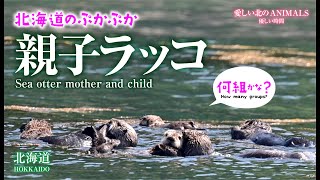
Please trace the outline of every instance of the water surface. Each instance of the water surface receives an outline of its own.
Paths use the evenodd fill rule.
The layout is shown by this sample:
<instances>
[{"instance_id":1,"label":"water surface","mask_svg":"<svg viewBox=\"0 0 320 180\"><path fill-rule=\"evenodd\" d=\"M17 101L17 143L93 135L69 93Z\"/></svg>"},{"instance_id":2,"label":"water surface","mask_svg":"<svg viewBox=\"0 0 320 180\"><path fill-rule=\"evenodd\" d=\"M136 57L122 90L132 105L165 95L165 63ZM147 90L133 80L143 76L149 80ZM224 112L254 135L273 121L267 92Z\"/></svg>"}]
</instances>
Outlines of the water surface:
<instances>
[{"instance_id":1,"label":"water surface","mask_svg":"<svg viewBox=\"0 0 320 180\"><path fill-rule=\"evenodd\" d=\"M21 3L13 0L5 0L5 24L4 35L21 39L22 33L41 34L54 33L59 39L64 35L80 35L89 33L97 40L86 46L88 53L104 44L104 35L114 36L127 35L132 38L131 44L136 50L122 70L111 76L104 76L120 61L121 53L106 56L90 57L84 59L84 72L75 78L68 67L74 67L74 59L69 57L60 57L55 61L59 72L57 76L49 77L42 72L33 77L24 77L22 72L15 73L20 63L16 61L18 44L15 42L4 47L4 102L6 106L14 105L51 108L78 108L83 107L120 109L117 111L97 111L89 113L75 112L53 112L47 113L13 110L6 110L4 115L4 178L9 179L94 179L143 179L178 178L235 179L239 178L254 179L296 179L315 178L315 162L289 159L245 159L238 157L239 153L249 149L265 148L246 141L231 141L229 127L247 119L315 119L316 68L298 67L275 64L249 64L267 71L274 79L277 86L274 98L265 106L254 109L237 109L222 105L209 106L215 99L211 89L214 79L224 70L238 66L229 62L210 59L217 51L207 47L203 59L204 69L186 69L175 71L170 64L171 59L181 62L192 62L195 57L195 49L174 50L171 44L172 39L181 42L204 40L208 45L219 44L236 44L273 47L296 48L302 51L315 52L315 1L310 0L297 2L276 0L263 2L245 0L234 2L205 0L200 3L188 0L168 5L171 1L162 0L154 1L131 1L111 2L105 1L75 2L69 1L58 3L49 1ZM83 122L89 124L98 119L125 118L138 118L146 114L156 114L169 121L186 119L222 126L207 130L217 153L213 156L193 157L161 157L144 155L117 155L106 158L97 158L86 155L79 150L56 147L37 141L38 146L14 146L18 143L31 143L19 139L19 126L31 117L51 120L54 125L54 134L66 134L83 128L86 125L58 126L57 123ZM18 10L34 11L38 9L51 10L60 9L76 13L81 10L108 12L112 10L137 12L141 18L133 29L91 29L75 28L59 31L52 29L43 30L35 29L17 29L12 26L12 13ZM14 85L17 78L34 82L45 80L58 81L79 81L86 79L93 81L117 81L123 78L125 82L142 78L153 80L153 89L63 89L16 89ZM292 19L287 20L285 25L260 26L254 18L237 20L232 17L232 10L237 7L250 8L309 8L312 14L306 20ZM50 173L13 173L13 155L16 151L32 151L34 150L48 150L52 153ZM316 140L315 121L283 123L272 123L276 133L286 136L303 136L311 140ZM143 128L135 124L133 125L139 136L139 146L128 151L145 151L160 141L164 129L155 129ZM156 71L146 76L141 75L154 64L156 58L144 59L137 49L142 48L147 49L150 44L160 50L160 46L165 45L171 50L165 60ZM57 48L58 53L72 52L74 46L60 43ZM315 152L315 148L294 148L272 147L276 149L291 151L306 151Z\"/></svg>"}]
</instances>

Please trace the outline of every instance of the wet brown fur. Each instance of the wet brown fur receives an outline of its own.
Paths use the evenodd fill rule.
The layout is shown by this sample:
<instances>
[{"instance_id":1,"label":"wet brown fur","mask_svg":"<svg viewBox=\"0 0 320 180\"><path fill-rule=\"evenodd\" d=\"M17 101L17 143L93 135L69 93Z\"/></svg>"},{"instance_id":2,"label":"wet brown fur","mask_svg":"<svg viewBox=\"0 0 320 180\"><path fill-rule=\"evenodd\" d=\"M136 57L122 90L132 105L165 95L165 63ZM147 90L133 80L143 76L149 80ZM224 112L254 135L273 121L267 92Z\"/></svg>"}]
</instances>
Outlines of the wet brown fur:
<instances>
[{"instance_id":1,"label":"wet brown fur","mask_svg":"<svg viewBox=\"0 0 320 180\"><path fill-rule=\"evenodd\" d=\"M22 139L37 139L41 137L51 136L52 134L51 125L48 121L44 120L40 120L32 119L26 125L22 125L22 126L20 129L21 132L20 137Z\"/></svg>"}]
</instances>

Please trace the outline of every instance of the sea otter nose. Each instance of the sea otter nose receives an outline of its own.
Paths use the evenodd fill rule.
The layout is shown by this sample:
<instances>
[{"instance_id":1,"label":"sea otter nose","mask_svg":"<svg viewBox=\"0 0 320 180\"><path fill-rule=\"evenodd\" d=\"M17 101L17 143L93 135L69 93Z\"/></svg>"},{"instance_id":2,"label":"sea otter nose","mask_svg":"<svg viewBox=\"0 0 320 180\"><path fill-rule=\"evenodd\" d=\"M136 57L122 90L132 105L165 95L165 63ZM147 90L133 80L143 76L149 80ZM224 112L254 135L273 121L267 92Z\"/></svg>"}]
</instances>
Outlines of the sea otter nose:
<instances>
[{"instance_id":1,"label":"sea otter nose","mask_svg":"<svg viewBox=\"0 0 320 180\"><path fill-rule=\"evenodd\" d=\"M167 137L167 140L172 141L173 141L175 140L171 137Z\"/></svg>"}]
</instances>

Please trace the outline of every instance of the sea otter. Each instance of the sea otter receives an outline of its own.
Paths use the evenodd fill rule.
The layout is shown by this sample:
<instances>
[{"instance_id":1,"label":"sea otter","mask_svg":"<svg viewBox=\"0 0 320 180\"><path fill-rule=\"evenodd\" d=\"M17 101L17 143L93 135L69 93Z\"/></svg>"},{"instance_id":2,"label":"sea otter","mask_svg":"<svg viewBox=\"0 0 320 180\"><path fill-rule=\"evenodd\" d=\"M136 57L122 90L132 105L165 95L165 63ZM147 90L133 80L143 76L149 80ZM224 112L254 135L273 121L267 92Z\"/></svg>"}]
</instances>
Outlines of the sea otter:
<instances>
[{"instance_id":1,"label":"sea otter","mask_svg":"<svg viewBox=\"0 0 320 180\"><path fill-rule=\"evenodd\" d=\"M175 130L167 130L164 134L164 136L160 144L157 145L150 150L150 154L154 155L171 156L185 156L208 155L214 152L213 151L213 150L211 141L209 137L203 132L195 130L191 130L187 129L188 130L181 130L183 131Z\"/></svg>"},{"instance_id":2,"label":"sea otter","mask_svg":"<svg viewBox=\"0 0 320 180\"><path fill-rule=\"evenodd\" d=\"M271 126L267 123L263 122L259 120L248 120L238 126L235 126L231 128L231 138L234 139L249 139L251 135L252 135L258 132L267 132L271 133L272 131L272 130Z\"/></svg>"},{"instance_id":3,"label":"sea otter","mask_svg":"<svg viewBox=\"0 0 320 180\"><path fill-rule=\"evenodd\" d=\"M21 139L39 139L50 144L62 146L75 147L92 147L93 143L92 140L101 140L101 138L97 138L97 132L94 126L87 127L83 130L72 133L65 135L58 135L52 136L51 127L50 123L44 120L39 120L31 119L27 124L23 124L20 128L21 133L20 136ZM134 129L128 124L124 121L120 120L111 120L106 126L102 125L96 129L99 131L101 129L106 131L105 134L108 139L106 143L103 144L104 148L108 150L107 146L114 147L114 146L121 147L133 147L137 145L137 135ZM100 145L102 143L95 143ZM120 141L116 141L117 138Z\"/></svg>"},{"instance_id":4,"label":"sea otter","mask_svg":"<svg viewBox=\"0 0 320 180\"><path fill-rule=\"evenodd\" d=\"M210 155L209 154L213 153L213 150L211 141L207 134L201 131L187 129L187 130L182 131L183 135L182 140L182 148L181 146L182 154L185 156L206 155Z\"/></svg>"},{"instance_id":5,"label":"sea otter","mask_svg":"<svg viewBox=\"0 0 320 180\"><path fill-rule=\"evenodd\" d=\"M163 126L164 128L175 129L182 129L180 130L189 129L197 129L197 127L195 123L196 122L190 121L180 121L176 122L173 122L166 124Z\"/></svg>"},{"instance_id":6,"label":"sea otter","mask_svg":"<svg viewBox=\"0 0 320 180\"><path fill-rule=\"evenodd\" d=\"M254 150L242 153L241 155L240 153L240 157L247 158L289 158L305 160L315 160L316 155L314 154L316 153L308 152L289 152L277 150L270 150L260 149L258 150Z\"/></svg>"},{"instance_id":7,"label":"sea otter","mask_svg":"<svg viewBox=\"0 0 320 180\"><path fill-rule=\"evenodd\" d=\"M255 143L256 144L268 146L278 146L276 145L284 146L297 147L295 146L306 147L314 146L314 143L304 138L298 137L287 138L287 139L279 135L277 135L273 133L272 132L271 126L267 123L257 120L248 120L243 123L239 126L235 126L231 128L231 138L234 139L249 139Z\"/></svg>"},{"instance_id":8,"label":"sea otter","mask_svg":"<svg viewBox=\"0 0 320 180\"><path fill-rule=\"evenodd\" d=\"M94 127L90 126L92 127L86 127L84 130L75 132L65 135L46 136L44 137L38 138L41 140L50 144L58 145L58 146L77 147L91 147L94 134Z\"/></svg>"},{"instance_id":9,"label":"sea otter","mask_svg":"<svg viewBox=\"0 0 320 180\"><path fill-rule=\"evenodd\" d=\"M139 125L142 126L155 127L159 127L165 124L165 123L160 116L154 115L146 115L140 118L140 122Z\"/></svg>"},{"instance_id":10,"label":"sea otter","mask_svg":"<svg viewBox=\"0 0 320 180\"><path fill-rule=\"evenodd\" d=\"M58 136L52 136L51 125L48 121L44 120L31 119L27 124L23 124L20 128L20 133L21 131L20 138L23 139L38 139L48 143L51 144L63 146L78 147L91 147L93 134L94 132L92 128L90 127L85 128L83 131L80 131L66 135Z\"/></svg>"},{"instance_id":11,"label":"sea otter","mask_svg":"<svg viewBox=\"0 0 320 180\"><path fill-rule=\"evenodd\" d=\"M252 135L251 134L250 140L256 144L268 146L284 145L285 141L285 139L281 136L272 133L258 132Z\"/></svg>"},{"instance_id":12,"label":"sea otter","mask_svg":"<svg viewBox=\"0 0 320 180\"><path fill-rule=\"evenodd\" d=\"M164 136L161 141L162 144L175 148L180 149L182 147L182 143L183 133L181 131L173 130L167 130L164 134Z\"/></svg>"},{"instance_id":13,"label":"sea otter","mask_svg":"<svg viewBox=\"0 0 320 180\"><path fill-rule=\"evenodd\" d=\"M138 124L142 126L155 127L159 127L173 129L178 129L176 130L185 129L197 129L195 122L191 121L179 121L175 122L165 123L160 116L154 115L146 115L140 118L140 124Z\"/></svg>"},{"instance_id":14,"label":"sea otter","mask_svg":"<svg viewBox=\"0 0 320 180\"><path fill-rule=\"evenodd\" d=\"M137 134L136 132L129 124L122 120L112 120L107 123L106 136L107 137L111 139L116 139L120 140L120 144L116 147L118 148L129 147L133 147L137 146L138 140ZM105 126L103 125L102 125L96 129L100 130L103 127Z\"/></svg>"},{"instance_id":15,"label":"sea otter","mask_svg":"<svg viewBox=\"0 0 320 180\"><path fill-rule=\"evenodd\" d=\"M153 155L166 156L183 156L181 149L182 145L182 139L183 135L181 131L171 130L167 130L164 134L164 136L161 141L161 144L158 144L152 148L149 152Z\"/></svg>"},{"instance_id":16,"label":"sea otter","mask_svg":"<svg viewBox=\"0 0 320 180\"><path fill-rule=\"evenodd\" d=\"M151 155L168 156L182 156L181 151L177 148L162 144L157 144L157 145L153 147L153 148L149 150L149 152Z\"/></svg>"},{"instance_id":17,"label":"sea otter","mask_svg":"<svg viewBox=\"0 0 320 180\"><path fill-rule=\"evenodd\" d=\"M287 138L287 139L279 135L274 134L274 133L259 132L253 135L249 138L256 144L268 146L275 146L280 145L278 146L297 147L313 147L314 145L314 143L312 141L308 140L303 137L297 137Z\"/></svg>"},{"instance_id":18,"label":"sea otter","mask_svg":"<svg viewBox=\"0 0 320 180\"><path fill-rule=\"evenodd\" d=\"M51 124L47 121L46 120L30 119L30 120L27 124L23 124L20 128L20 133L21 131L20 138L23 139L37 139L41 137L50 136L52 135Z\"/></svg>"}]
</instances>

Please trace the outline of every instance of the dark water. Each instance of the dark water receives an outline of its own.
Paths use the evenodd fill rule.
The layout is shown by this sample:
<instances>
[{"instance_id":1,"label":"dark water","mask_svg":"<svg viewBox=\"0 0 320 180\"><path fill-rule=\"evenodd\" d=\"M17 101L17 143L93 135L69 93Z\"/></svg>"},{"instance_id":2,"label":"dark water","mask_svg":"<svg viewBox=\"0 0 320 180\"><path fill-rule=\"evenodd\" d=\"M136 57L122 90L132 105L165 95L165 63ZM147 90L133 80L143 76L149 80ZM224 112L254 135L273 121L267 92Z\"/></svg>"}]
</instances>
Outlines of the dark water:
<instances>
[{"instance_id":1,"label":"dark water","mask_svg":"<svg viewBox=\"0 0 320 180\"><path fill-rule=\"evenodd\" d=\"M104 111L88 113L70 113L62 112L42 113L6 110L4 118L4 139L5 143L4 154L4 178L72 179L135 179L184 178L233 179L241 178L262 179L315 179L315 161L309 161L286 159L245 159L238 157L238 153L246 149L266 148L254 145L248 141L234 141L230 139L229 125L238 124L241 120L254 118L265 119L315 119L315 99L316 73L315 68L308 68L269 64L257 64L251 65L267 71L273 77L277 86L274 98L265 106L254 109L236 109L223 105L208 106L215 100L212 90L212 84L217 75L227 69L238 66L224 62L209 60L216 51L207 47L203 59L204 69L187 69L176 71L170 65L171 58L183 62L192 62L195 57L195 49L174 50L171 44L172 39L183 42L203 40L209 45L216 44L236 44L294 48L311 52L315 52L315 1L291 2L293 1L239 1L235 2L219 1L177 1L177 3L168 5L172 1L130 1L112 2L104 1L76 2L68 1L57 3L50 1L20 3L16 1L5 1L5 36L22 37L22 33L43 34L53 33L61 40L63 35L91 34L96 40L86 47L89 53L104 43L104 35L114 36L127 35L132 38L131 44L136 50L122 70L111 76L105 76L119 61L121 54L84 58L84 72L75 78L67 67L74 67L74 58L59 57L56 63L59 72L57 76L49 77L42 72L33 77L23 77L21 72L15 73L20 63L16 61L18 45L16 42L4 47L4 104L54 108L74 108L83 107L106 108L119 108L120 111ZM139 155L118 155L106 158L96 158L83 154L77 149L68 149L52 146L36 141L41 146L14 146L13 143L26 143L19 139L19 128L29 117L49 119L54 125L54 134L65 134L83 128L84 125L61 127L55 124L65 122L81 122L90 123L97 119L110 119L116 117L138 118L146 114L156 114L169 121L187 119L219 125L227 125L207 130L217 152L214 156L180 158L162 157L154 157L143 154ZM52 29L44 30L17 29L12 26L12 13L18 10L32 11L37 9L50 10L60 9L77 13L82 10L108 12L112 10L136 12L141 18L132 29L92 29L74 28L62 31ZM153 89L62 89L16 89L14 85L17 78L35 82L44 80L61 81L79 81L86 79L93 81L116 81L123 78L125 82L140 78L153 79ZM296 19L288 19L284 25L259 26L255 18L236 20L232 17L232 10L237 7L250 8L308 8L312 14L306 20ZM48 150L52 152L50 173L13 173L13 155L16 151L31 151L33 150ZM303 122L297 123L285 123L273 124L275 133L287 136L304 136L311 140L316 140L315 122ZM142 76L154 63L156 59L143 59L137 48L146 48L150 45L156 47L163 45L169 48L170 52L160 67L150 75ZM149 129L133 125L139 136L139 146L127 151L145 151L159 141L165 129ZM56 49L61 53L72 52L74 45L59 44ZM291 151L308 151L315 152L315 148L291 148L273 147L277 149Z\"/></svg>"}]
</instances>

